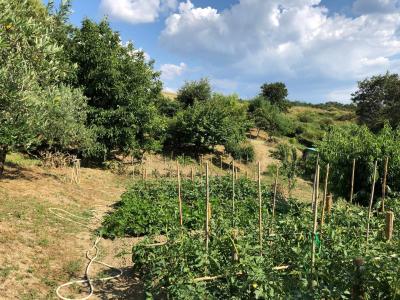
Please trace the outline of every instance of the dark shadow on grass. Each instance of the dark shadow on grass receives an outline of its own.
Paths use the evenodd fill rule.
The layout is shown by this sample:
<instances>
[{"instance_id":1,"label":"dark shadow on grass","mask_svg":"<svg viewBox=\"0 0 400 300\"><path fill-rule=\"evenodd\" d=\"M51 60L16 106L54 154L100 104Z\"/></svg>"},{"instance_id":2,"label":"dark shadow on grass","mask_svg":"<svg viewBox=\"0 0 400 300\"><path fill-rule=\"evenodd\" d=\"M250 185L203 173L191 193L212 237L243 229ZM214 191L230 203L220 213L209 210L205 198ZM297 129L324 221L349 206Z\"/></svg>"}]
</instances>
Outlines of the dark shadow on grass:
<instances>
[{"instance_id":1,"label":"dark shadow on grass","mask_svg":"<svg viewBox=\"0 0 400 300\"><path fill-rule=\"evenodd\" d=\"M137 300L146 299L145 294L144 288L143 284L135 273L132 267L122 268L123 275L117 279L108 281L101 283L97 283L96 288L95 294L99 299L106 300L113 299L117 300L121 299L128 299ZM113 276L117 274L116 270L111 269L102 273L106 276Z\"/></svg>"}]
</instances>

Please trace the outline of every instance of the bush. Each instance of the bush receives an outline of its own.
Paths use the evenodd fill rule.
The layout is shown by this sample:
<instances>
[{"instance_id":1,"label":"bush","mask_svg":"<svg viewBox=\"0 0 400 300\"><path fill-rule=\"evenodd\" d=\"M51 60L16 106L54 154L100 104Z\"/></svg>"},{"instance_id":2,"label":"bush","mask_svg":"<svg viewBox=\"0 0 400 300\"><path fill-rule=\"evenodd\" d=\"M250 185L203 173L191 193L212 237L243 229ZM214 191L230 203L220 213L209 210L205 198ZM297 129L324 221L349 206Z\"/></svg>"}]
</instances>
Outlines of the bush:
<instances>
[{"instance_id":1,"label":"bush","mask_svg":"<svg viewBox=\"0 0 400 300\"><path fill-rule=\"evenodd\" d=\"M228 144L226 147L226 151L231 154L234 159L236 160L240 160L249 161L249 162L253 161L255 157L255 153L254 148L250 143L245 143L239 144L233 143L235 144Z\"/></svg>"},{"instance_id":2,"label":"bush","mask_svg":"<svg viewBox=\"0 0 400 300\"><path fill-rule=\"evenodd\" d=\"M389 170L387 183L393 189L398 191L400 184L400 129L394 131L389 125L385 125L383 129L377 134L372 133L366 126L348 125L340 127L333 127L327 135L317 145L320 155L322 161L331 164L330 188L337 196L348 197L350 192L352 165L352 160L356 158L356 167L354 192L365 195L366 200L371 189L374 161L377 160L379 165L377 185L380 185L380 178L382 178L385 157L389 156ZM375 191L378 197L382 189L377 187Z\"/></svg>"}]
</instances>

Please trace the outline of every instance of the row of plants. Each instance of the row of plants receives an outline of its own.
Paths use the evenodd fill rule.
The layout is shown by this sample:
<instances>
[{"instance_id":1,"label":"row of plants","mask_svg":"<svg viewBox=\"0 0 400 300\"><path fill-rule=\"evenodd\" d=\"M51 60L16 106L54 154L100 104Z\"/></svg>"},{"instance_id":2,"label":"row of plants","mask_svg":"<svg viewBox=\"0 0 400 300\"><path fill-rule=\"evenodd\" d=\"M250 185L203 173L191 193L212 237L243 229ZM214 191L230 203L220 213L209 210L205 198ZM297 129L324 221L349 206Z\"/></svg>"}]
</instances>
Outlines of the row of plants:
<instances>
[{"instance_id":1,"label":"row of plants","mask_svg":"<svg viewBox=\"0 0 400 300\"><path fill-rule=\"evenodd\" d=\"M368 216L368 209L339 200L327 216L323 228L319 228L316 237L312 236L313 216L310 206L292 199L286 200L281 196L278 200L278 208L273 219L271 212L271 192L268 187L262 187L263 244L261 249L259 238L257 187L256 183L246 179L237 180L235 188L236 203L234 214L232 207L232 183L229 177L210 179L210 200L212 208L208 249L204 231L206 211L205 206L205 182L199 180L193 183L189 181L182 181L183 212L183 228L179 224L178 196L175 182L170 180L147 182L135 182L125 195L114 212L107 217L102 231L109 236L148 234L142 242L134 246L132 257L135 269L144 283L148 298L196 299L272 299L294 298L309 299L349 299L354 294L363 295L370 299L395 299L400 296L400 259L397 254L399 245L398 225L395 226L395 235L393 241L384 241L384 215L376 211L371 218L369 240L366 244L366 232ZM149 246L161 232L166 236L167 244L160 246ZM388 199L386 206L398 215L400 209L397 199ZM311 266L311 247L313 239L317 246L315 266ZM358 267L352 262L356 257L357 261ZM129 222L123 219L130 215Z\"/></svg>"},{"instance_id":2,"label":"row of plants","mask_svg":"<svg viewBox=\"0 0 400 300\"><path fill-rule=\"evenodd\" d=\"M179 225L178 196L178 188L176 180L162 179L163 180L135 181L122 196L120 201L115 204L115 210L106 216L101 229L103 236L110 238L125 236L140 236L148 234L156 234L165 233ZM185 227L190 230L197 230L202 228L204 224L204 217L206 193L204 178L197 178L194 182L187 180L182 180L182 198L183 222ZM210 201L213 214L232 219L232 180L230 176L210 178ZM258 210L255 200L258 192L255 182L245 178L240 178L235 183L235 199L237 203L236 218L244 227L248 221L244 216L255 215ZM272 194L269 187L263 186L262 191L262 198L271 199ZM288 202L279 201L278 209L287 209ZM265 208L269 207L270 200L265 203ZM284 199L279 196L278 200Z\"/></svg>"}]
</instances>

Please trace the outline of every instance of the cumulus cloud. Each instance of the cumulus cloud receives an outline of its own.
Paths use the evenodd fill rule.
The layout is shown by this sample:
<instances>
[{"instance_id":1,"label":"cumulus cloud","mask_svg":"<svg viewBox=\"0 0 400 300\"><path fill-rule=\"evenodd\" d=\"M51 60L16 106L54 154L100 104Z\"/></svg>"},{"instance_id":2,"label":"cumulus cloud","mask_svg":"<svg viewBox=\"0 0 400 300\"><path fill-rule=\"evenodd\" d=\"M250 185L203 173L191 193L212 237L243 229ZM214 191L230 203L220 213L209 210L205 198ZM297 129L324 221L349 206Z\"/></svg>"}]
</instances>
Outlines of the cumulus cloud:
<instances>
[{"instance_id":1,"label":"cumulus cloud","mask_svg":"<svg viewBox=\"0 0 400 300\"><path fill-rule=\"evenodd\" d=\"M177 0L102 0L100 6L103 12L105 12L111 18L134 24L141 23L150 23L156 21L160 14L160 13L165 12L176 9L178 4Z\"/></svg>"},{"instance_id":2,"label":"cumulus cloud","mask_svg":"<svg viewBox=\"0 0 400 300\"><path fill-rule=\"evenodd\" d=\"M183 62L178 65L172 64L164 64L160 67L161 73L161 78L166 81L173 80L177 77L181 76L186 70L187 69L187 65Z\"/></svg>"},{"instance_id":3,"label":"cumulus cloud","mask_svg":"<svg viewBox=\"0 0 400 300\"><path fill-rule=\"evenodd\" d=\"M202 58L205 64L216 65L229 71L239 73L245 76L285 76L285 78L332 78L337 80L350 79L357 79L390 69L393 63L392 57L400 54L400 12L395 10L385 14L364 14L353 18L338 14L328 14L328 10L322 5L320 0L240 0L240 2L225 10L219 11L211 7L196 7L189 1L180 4L177 12L168 17L160 37L161 43L174 52L191 57ZM384 4L390 0L378 0ZM367 0L357 0L366 4Z\"/></svg>"},{"instance_id":4,"label":"cumulus cloud","mask_svg":"<svg viewBox=\"0 0 400 300\"><path fill-rule=\"evenodd\" d=\"M396 10L400 9L400 1L398 0L356 0L353 5L353 11L356 13L361 14L382 13L391 13Z\"/></svg>"}]
</instances>

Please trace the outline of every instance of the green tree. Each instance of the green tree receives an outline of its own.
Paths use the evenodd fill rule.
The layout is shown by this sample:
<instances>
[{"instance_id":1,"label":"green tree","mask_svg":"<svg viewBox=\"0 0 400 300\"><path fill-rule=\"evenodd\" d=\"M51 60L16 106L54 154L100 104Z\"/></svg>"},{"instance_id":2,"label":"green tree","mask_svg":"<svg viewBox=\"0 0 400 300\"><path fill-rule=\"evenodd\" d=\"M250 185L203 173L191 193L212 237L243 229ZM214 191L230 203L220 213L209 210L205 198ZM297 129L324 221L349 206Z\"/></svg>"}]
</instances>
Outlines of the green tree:
<instances>
[{"instance_id":1,"label":"green tree","mask_svg":"<svg viewBox=\"0 0 400 300\"><path fill-rule=\"evenodd\" d=\"M263 97L258 97L251 101L249 108L249 112L251 117L254 121L254 123L258 130L258 134L261 129L266 131L272 135L288 135L293 134L295 129L292 120L285 116L277 106L273 105L269 102L264 101Z\"/></svg>"},{"instance_id":2,"label":"green tree","mask_svg":"<svg viewBox=\"0 0 400 300\"><path fill-rule=\"evenodd\" d=\"M266 83L261 86L261 92L260 96L261 96L267 101L279 108L282 111L286 112L288 108L288 100L287 102L288 91L285 84L281 82L277 82L273 83Z\"/></svg>"},{"instance_id":3,"label":"green tree","mask_svg":"<svg viewBox=\"0 0 400 300\"><path fill-rule=\"evenodd\" d=\"M360 126L353 124L348 126L333 127L317 145L320 155L322 161L331 165L330 188L337 196L341 196L345 198L349 197L352 172L352 160L356 159L355 179L354 192L357 198L361 201L367 201L371 186L374 165L374 161L378 159L378 178L382 178L385 157L389 157L390 161L387 184L394 190L398 191L400 183L400 129L394 130L387 123L382 129L376 133L371 132L366 125ZM376 187L376 194L379 196L381 189ZM379 185L379 179L376 184Z\"/></svg>"},{"instance_id":4,"label":"green tree","mask_svg":"<svg viewBox=\"0 0 400 300\"><path fill-rule=\"evenodd\" d=\"M54 33L57 29L57 23L40 1L36 0L10 1L0 0L0 138L0 175L3 171L6 155L9 150L15 148L22 148L26 149L52 135L53 139L62 140L66 131L51 132L52 127L47 128L45 136L40 127L49 120L44 118L49 101L45 90L50 87L54 91L75 71L73 67L65 58L64 49L59 45L54 37ZM63 94L59 93L60 103L64 106L68 100L64 98ZM79 104L83 110L85 105L82 100ZM80 121L70 117L71 122ZM64 111L65 114L74 113L70 111ZM76 141L69 140L74 145ZM60 88L64 92L67 88ZM75 90L74 95L80 92Z\"/></svg>"},{"instance_id":5,"label":"green tree","mask_svg":"<svg viewBox=\"0 0 400 300\"><path fill-rule=\"evenodd\" d=\"M367 125L371 130L376 131L382 128L387 119L393 127L397 127L400 123L400 79L398 74L393 74L387 73L383 75L374 76L358 82L358 90L352 94L352 100L357 107L356 112L360 122Z\"/></svg>"},{"instance_id":6,"label":"green tree","mask_svg":"<svg viewBox=\"0 0 400 300\"><path fill-rule=\"evenodd\" d=\"M239 143L245 140L246 136L246 132L250 126L247 117L245 105L239 102L238 97L234 95L230 96L225 96L218 94L214 94L210 100L206 102L196 102L185 110L178 113L176 121L170 131L170 135L175 145L191 145L195 146L197 150L213 147L217 145L226 145L234 143Z\"/></svg>"},{"instance_id":7,"label":"green tree","mask_svg":"<svg viewBox=\"0 0 400 300\"><path fill-rule=\"evenodd\" d=\"M104 158L110 157L113 151L118 151L126 154L133 153L138 156L142 156L144 152L160 149L165 125L157 110L156 104L162 89L162 84L159 78L159 73L153 70L153 62L147 62L144 53L135 49L131 43L122 46L119 34L111 29L107 21L103 20L98 24L87 19L82 22L82 27L74 32L72 39L72 59L78 66L78 86L82 87L85 95L89 98L88 102L90 109L88 119L89 126L94 129L97 137L98 154L102 154Z\"/></svg>"},{"instance_id":8,"label":"green tree","mask_svg":"<svg viewBox=\"0 0 400 300\"><path fill-rule=\"evenodd\" d=\"M192 81L186 82L182 88L178 90L177 96L177 100L182 103L185 107L193 105L197 101L203 102L208 100L211 98L212 90L208 79L204 78L197 81Z\"/></svg>"}]
</instances>

